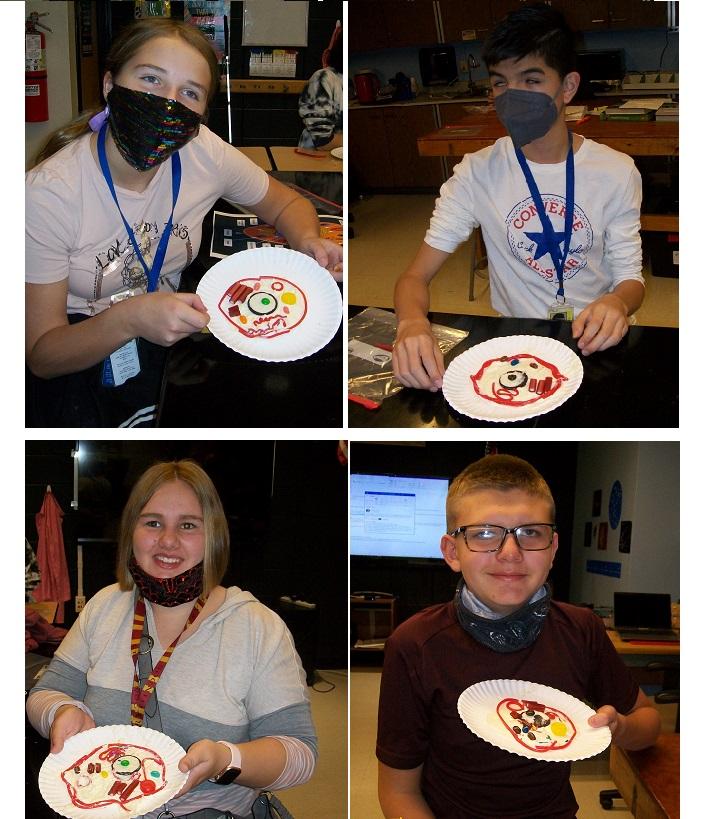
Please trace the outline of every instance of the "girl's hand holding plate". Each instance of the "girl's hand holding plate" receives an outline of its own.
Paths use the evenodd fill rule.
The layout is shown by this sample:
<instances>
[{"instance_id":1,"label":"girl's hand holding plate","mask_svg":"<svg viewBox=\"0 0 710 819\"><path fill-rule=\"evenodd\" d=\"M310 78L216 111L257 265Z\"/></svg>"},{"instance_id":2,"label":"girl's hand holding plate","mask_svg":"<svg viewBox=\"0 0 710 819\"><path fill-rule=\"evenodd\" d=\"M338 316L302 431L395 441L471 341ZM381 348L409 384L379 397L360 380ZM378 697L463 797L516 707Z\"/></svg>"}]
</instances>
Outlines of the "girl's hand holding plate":
<instances>
[{"instance_id":1,"label":"girl's hand holding plate","mask_svg":"<svg viewBox=\"0 0 710 819\"><path fill-rule=\"evenodd\" d=\"M309 256L329 271L336 281L342 281L343 275L343 248L336 243L329 240L314 236L305 238L295 249Z\"/></svg>"},{"instance_id":2,"label":"girl's hand holding plate","mask_svg":"<svg viewBox=\"0 0 710 819\"><path fill-rule=\"evenodd\" d=\"M83 710L73 705L68 704L62 706L56 711L50 731L50 753L56 754L60 752L68 738L86 730L96 727L94 720Z\"/></svg>"}]
</instances>

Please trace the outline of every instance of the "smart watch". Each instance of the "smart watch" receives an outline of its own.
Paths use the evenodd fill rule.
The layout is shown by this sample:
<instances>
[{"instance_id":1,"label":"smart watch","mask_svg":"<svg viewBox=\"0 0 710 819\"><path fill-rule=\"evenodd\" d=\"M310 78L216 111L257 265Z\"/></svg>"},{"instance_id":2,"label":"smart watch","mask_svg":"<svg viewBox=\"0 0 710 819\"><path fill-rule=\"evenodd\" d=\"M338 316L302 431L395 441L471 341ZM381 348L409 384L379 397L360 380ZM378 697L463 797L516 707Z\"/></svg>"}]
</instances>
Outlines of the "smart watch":
<instances>
[{"instance_id":1,"label":"smart watch","mask_svg":"<svg viewBox=\"0 0 710 819\"><path fill-rule=\"evenodd\" d=\"M230 749L231 759L227 766L215 776L209 779L210 782L221 785L231 784L241 773L241 753L237 745L221 740L216 741Z\"/></svg>"}]
</instances>

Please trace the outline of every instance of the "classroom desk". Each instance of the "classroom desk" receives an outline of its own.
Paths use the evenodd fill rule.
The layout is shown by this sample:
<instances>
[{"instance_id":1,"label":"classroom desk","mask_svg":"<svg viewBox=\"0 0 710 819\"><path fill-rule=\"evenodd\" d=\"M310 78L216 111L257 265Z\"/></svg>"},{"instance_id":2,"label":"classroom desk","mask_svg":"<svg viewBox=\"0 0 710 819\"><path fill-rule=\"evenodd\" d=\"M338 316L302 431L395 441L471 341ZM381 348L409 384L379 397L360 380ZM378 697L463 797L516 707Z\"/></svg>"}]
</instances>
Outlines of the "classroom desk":
<instances>
[{"instance_id":1,"label":"classroom desk","mask_svg":"<svg viewBox=\"0 0 710 819\"><path fill-rule=\"evenodd\" d=\"M259 146L236 146L238 150L254 162L258 166L267 171L271 171L274 169L266 148Z\"/></svg>"},{"instance_id":2,"label":"classroom desk","mask_svg":"<svg viewBox=\"0 0 710 819\"><path fill-rule=\"evenodd\" d=\"M661 734L655 746L639 751L623 750L612 744L609 763L610 775L624 799L632 815L641 819L680 819L680 778L679 774L680 754L680 733Z\"/></svg>"},{"instance_id":3,"label":"classroom desk","mask_svg":"<svg viewBox=\"0 0 710 819\"><path fill-rule=\"evenodd\" d=\"M568 123L568 127L578 134L632 156L679 156L679 126L677 122L637 122L600 120L598 116L592 116L588 121ZM507 133L493 110L485 113L470 114L457 122L417 138L418 151L421 156L462 156L488 146Z\"/></svg>"},{"instance_id":4,"label":"classroom desk","mask_svg":"<svg viewBox=\"0 0 710 819\"><path fill-rule=\"evenodd\" d=\"M407 388L384 400L379 410L368 410L349 401L349 424L354 427L396 427L439 428L501 426L508 428L529 426L571 428L580 427L678 427L678 329L632 326L618 346L581 358L584 374L582 384L573 396L551 412L522 421L501 424L473 419L458 413L448 405L441 391L437 392ZM577 351L576 343L571 336L571 323L538 319L503 318L446 314L429 314L433 323L464 329L470 334L445 356L445 365L469 347L495 337L522 334L549 336ZM351 315L362 309L353 307Z\"/></svg>"},{"instance_id":5,"label":"classroom desk","mask_svg":"<svg viewBox=\"0 0 710 819\"><path fill-rule=\"evenodd\" d=\"M607 629L607 634L618 653L624 655L643 656L647 658L650 654L655 657L679 656L680 652L680 642L636 641L623 641L615 629Z\"/></svg>"},{"instance_id":6,"label":"classroom desk","mask_svg":"<svg viewBox=\"0 0 710 819\"><path fill-rule=\"evenodd\" d=\"M274 161L275 168L279 171L298 171L321 172L338 173L343 174L343 161L335 158L328 152L323 152L322 156L313 157L305 154L297 153L293 146L270 146L269 150Z\"/></svg>"},{"instance_id":7,"label":"classroom desk","mask_svg":"<svg viewBox=\"0 0 710 819\"><path fill-rule=\"evenodd\" d=\"M309 357L291 362L263 362L240 355L223 344L209 333L199 333L186 337L170 348L163 376L157 426L163 427L186 428L322 427L342 428L343 402L342 367L342 325L331 341L323 348ZM293 187L311 200L319 213L342 216L342 175L303 172L297 173L273 172L272 176ZM203 226L204 239L196 263L183 274L181 289L193 291L204 272L220 260L209 256L210 218L209 214ZM230 208L218 204L217 210Z\"/></svg>"}]
</instances>

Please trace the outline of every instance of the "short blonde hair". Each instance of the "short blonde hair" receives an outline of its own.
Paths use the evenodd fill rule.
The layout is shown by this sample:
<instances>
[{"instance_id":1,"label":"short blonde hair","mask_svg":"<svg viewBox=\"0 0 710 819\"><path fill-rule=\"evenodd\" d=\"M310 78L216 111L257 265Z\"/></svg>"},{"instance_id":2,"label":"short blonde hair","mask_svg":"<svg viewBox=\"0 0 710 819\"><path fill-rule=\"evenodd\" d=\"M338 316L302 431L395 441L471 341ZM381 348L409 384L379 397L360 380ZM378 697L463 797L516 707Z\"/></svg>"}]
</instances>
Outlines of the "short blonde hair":
<instances>
[{"instance_id":1,"label":"short blonde hair","mask_svg":"<svg viewBox=\"0 0 710 819\"><path fill-rule=\"evenodd\" d=\"M117 579L121 590L128 591L134 589L134 582L128 567L133 551L133 535L141 512L158 489L165 484L174 481L182 481L194 491L201 506L205 530L205 550L203 562L203 595L208 595L222 580L229 562L229 530L221 501L212 481L205 471L193 460L180 460L156 463L143 473L134 486L123 511L119 533L117 563Z\"/></svg>"},{"instance_id":2,"label":"short blonde hair","mask_svg":"<svg viewBox=\"0 0 710 819\"><path fill-rule=\"evenodd\" d=\"M508 491L518 489L534 497L545 500L550 504L552 520L555 516L555 503L548 485L540 473L527 461L512 455L499 454L486 456L466 467L452 482L448 491L446 505L447 529L451 530L454 522L457 503L461 498L478 490L487 490Z\"/></svg>"}]
</instances>

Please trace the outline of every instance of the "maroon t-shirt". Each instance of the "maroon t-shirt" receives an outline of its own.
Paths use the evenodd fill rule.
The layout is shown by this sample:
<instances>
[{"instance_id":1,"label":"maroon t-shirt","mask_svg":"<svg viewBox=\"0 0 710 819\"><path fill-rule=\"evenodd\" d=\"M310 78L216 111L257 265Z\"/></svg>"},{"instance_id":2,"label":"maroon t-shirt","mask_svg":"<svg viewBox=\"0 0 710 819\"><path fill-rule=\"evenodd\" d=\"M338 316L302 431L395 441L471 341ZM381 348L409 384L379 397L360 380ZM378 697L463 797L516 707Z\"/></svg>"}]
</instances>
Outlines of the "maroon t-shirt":
<instances>
[{"instance_id":1,"label":"maroon t-shirt","mask_svg":"<svg viewBox=\"0 0 710 819\"><path fill-rule=\"evenodd\" d=\"M436 605L417 614L398 627L386 643L378 719L377 758L385 764L396 769L411 769L423 764L421 791L437 819L568 819L575 816L578 807L569 781L570 763L530 760L497 748L474 735L463 723L457 712L457 697L469 686L488 679L519 679L552 686L589 703L595 709L608 703L625 715L635 705L639 688L606 635L603 623L591 610L553 601L540 634L533 646L511 653L498 653L479 643L460 627L452 603Z\"/></svg>"}]
</instances>

